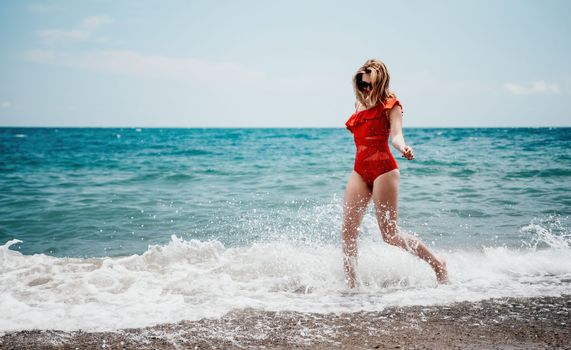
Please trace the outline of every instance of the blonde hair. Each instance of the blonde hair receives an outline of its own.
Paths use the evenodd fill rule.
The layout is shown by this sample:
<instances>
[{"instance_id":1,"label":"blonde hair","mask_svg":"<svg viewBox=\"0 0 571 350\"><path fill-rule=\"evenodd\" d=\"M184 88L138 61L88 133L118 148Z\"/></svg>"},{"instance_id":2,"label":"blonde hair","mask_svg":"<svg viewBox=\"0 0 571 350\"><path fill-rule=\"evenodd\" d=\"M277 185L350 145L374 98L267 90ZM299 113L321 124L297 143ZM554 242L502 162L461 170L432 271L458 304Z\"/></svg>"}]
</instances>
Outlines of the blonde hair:
<instances>
[{"instance_id":1,"label":"blonde hair","mask_svg":"<svg viewBox=\"0 0 571 350\"><path fill-rule=\"evenodd\" d=\"M387 69L384 63L375 59L368 59L357 71L353 77L353 86L357 101L366 108L372 107L378 104L383 103L390 98L395 98L396 96L389 88L390 77ZM357 82L361 79L362 75L367 73L370 74L372 88L370 93L366 96L358 87Z\"/></svg>"}]
</instances>

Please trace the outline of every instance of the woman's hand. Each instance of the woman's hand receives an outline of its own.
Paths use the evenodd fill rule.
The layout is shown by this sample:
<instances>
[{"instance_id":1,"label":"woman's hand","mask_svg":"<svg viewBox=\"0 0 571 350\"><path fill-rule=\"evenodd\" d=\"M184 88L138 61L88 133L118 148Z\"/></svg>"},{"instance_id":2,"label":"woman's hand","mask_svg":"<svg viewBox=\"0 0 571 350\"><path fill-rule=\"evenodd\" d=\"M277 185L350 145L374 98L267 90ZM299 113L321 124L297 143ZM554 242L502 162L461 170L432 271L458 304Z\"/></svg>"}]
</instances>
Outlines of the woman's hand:
<instances>
[{"instance_id":1,"label":"woman's hand","mask_svg":"<svg viewBox=\"0 0 571 350\"><path fill-rule=\"evenodd\" d=\"M414 153L412 147L408 146L405 146L403 149L402 153L402 157L407 159L409 160L413 160L414 158Z\"/></svg>"}]
</instances>

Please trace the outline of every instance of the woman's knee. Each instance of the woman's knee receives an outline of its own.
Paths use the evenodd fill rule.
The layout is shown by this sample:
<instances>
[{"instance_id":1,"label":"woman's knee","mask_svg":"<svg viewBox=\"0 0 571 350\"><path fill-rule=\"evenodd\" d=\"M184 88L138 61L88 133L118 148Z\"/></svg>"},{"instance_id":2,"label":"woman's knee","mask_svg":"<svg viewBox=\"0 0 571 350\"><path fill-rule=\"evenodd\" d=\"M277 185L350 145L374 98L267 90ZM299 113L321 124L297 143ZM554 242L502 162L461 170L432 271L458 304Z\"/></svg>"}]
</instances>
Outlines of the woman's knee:
<instances>
[{"instance_id":1,"label":"woman's knee","mask_svg":"<svg viewBox=\"0 0 571 350\"><path fill-rule=\"evenodd\" d=\"M397 221L389 217L383 217L379 219L379 224L381 231L381 236L385 242L391 245L399 245L400 241L397 223Z\"/></svg>"},{"instance_id":2,"label":"woman's knee","mask_svg":"<svg viewBox=\"0 0 571 350\"><path fill-rule=\"evenodd\" d=\"M383 234L382 237L385 242L390 245L397 246L401 246L402 242L402 239L397 235L399 234Z\"/></svg>"},{"instance_id":3,"label":"woman's knee","mask_svg":"<svg viewBox=\"0 0 571 350\"><path fill-rule=\"evenodd\" d=\"M367 202L364 200L348 202L344 203L344 219L349 222L354 221L359 221L364 215L366 211L367 206Z\"/></svg>"},{"instance_id":4,"label":"woman's knee","mask_svg":"<svg viewBox=\"0 0 571 350\"><path fill-rule=\"evenodd\" d=\"M352 208L346 211L344 216L342 232L343 238L345 241L354 240L358 237L360 223L362 222L362 215L359 209Z\"/></svg>"}]
</instances>

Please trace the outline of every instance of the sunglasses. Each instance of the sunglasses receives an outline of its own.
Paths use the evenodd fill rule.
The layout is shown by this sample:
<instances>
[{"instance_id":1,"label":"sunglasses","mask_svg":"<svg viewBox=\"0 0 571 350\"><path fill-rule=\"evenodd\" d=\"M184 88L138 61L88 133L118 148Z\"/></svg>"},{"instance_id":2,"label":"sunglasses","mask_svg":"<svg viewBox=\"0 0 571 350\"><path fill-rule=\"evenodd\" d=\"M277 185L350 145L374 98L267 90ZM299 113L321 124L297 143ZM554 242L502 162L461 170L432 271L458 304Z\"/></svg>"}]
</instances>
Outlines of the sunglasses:
<instances>
[{"instance_id":1,"label":"sunglasses","mask_svg":"<svg viewBox=\"0 0 571 350\"><path fill-rule=\"evenodd\" d=\"M372 84L368 82L366 82L362 80L358 80L357 82L357 86L359 90L364 90L366 88L372 89Z\"/></svg>"}]
</instances>

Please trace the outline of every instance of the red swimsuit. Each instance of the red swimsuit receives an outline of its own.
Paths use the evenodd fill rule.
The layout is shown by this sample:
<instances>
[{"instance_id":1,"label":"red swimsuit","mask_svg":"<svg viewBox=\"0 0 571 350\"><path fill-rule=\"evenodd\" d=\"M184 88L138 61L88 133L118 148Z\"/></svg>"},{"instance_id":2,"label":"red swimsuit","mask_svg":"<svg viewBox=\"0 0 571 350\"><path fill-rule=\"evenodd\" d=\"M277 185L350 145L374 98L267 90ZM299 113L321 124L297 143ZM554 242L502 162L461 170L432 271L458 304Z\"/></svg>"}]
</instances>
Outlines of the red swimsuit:
<instances>
[{"instance_id":1,"label":"red swimsuit","mask_svg":"<svg viewBox=\"0 0 571 350\"><path fill-rule=\"evenodd\" d=\"M398 166L389 148L390 122L388 114L391 109L397 105L401 106L399 101L395 98L390 98L383 103L379 104L371 108L354 113L348 120L345 125L353 134L356 147L356 155L354 169L363 179L370 188L372 188L374 180L379 176L385 173L398 168Z\"/></svg>"}]
</instances>

